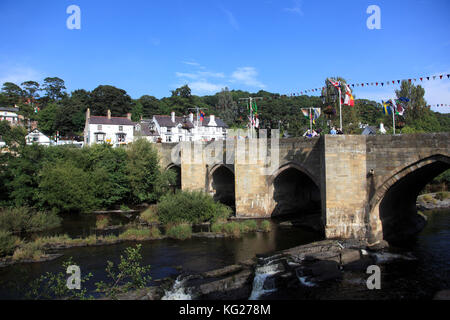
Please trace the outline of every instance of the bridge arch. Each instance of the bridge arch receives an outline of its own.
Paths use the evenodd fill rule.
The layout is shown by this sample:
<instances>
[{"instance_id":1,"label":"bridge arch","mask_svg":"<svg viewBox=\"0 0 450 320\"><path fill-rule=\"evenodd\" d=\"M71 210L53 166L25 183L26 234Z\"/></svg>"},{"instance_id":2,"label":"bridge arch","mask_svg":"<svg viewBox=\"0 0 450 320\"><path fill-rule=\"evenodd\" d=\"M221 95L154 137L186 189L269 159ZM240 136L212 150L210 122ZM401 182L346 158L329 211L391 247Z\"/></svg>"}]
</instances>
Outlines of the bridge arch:
<instances>
[{"instance_id":1,"label":"bridge arch","mask_svg":"<svg viewBox=\"0 0 450 320\"><path fill-rule=\"evenodd\" d=\"M208 170L208 190L213 196L214 200L218 201L230 207L235 211L235 175L233 166L222 164L215 164L212 168Z\"/></svg>"},{"instance_id":2,"label":"bridge arch","mask_svg":"<svg viewBox=\"0 0 450 320\"><path fill-rule=\"evenodd\" d=\"M297 163L290 162L285 164L278 169L270 176L268 181L269 189L269 194L272 198L272 203L270 207L270 212L272 217L278 217L283 216L291 218L300 225L312 228L318 231L323 231L323 222L321 216L321 199L319 179L312 174L308 169Z\"/></svg>"},{"instance_id":3,"label":"bridge arch","mask_svg":"<svg viewBox=\"0 0 450 320\"><path fill-rule=\"evenodd\" d=\"M165 171L169 171L170 170L174 172L176 176L175 184L172 186L171 186L173 190L181 189L182 184L181 181L181 166L173 163L170 163L170 164L166 166Z\"/></svg>"},{"instance_id":4,"label":"bridge arch","mask_svg":"<svg viewBox=\"0 0 450 320\"><path fill-rule=\"evenodd\" d=\"M382 238L393 244L401 244L408 241L424 228L426 222L425 218L417 213L416 203L418 195L423 188L437 176L450 168L450 157L441 154L437 154L426 157L408 165L399 167L393 170L394 174L390 175L376 190L372 198L369 203L369 210L371 213L369 229L370 232L369 237Z\"/></svg>"}]
</instances>

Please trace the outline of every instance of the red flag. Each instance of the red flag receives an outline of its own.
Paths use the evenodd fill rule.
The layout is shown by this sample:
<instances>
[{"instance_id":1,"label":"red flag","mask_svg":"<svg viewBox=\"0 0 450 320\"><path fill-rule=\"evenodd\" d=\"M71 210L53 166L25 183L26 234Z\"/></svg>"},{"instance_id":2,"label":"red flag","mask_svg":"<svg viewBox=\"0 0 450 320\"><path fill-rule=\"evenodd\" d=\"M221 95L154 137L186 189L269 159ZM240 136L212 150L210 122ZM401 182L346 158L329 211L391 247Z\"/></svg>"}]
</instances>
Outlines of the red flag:
<instances>
[{"instance_id":1,"label":"red flag","mask_svg":"<svg viewBox=\"0 0 450 320\"><path fill-rule=\"evenodd\" d=\"M440 79L442 79L443 75L440 75Z\"/></svg>"},{"instance_id":2,"label":"red flag","mask_svg":"<svg viewBox=\"0 0 450 320\"><path fill-rule=\"evenodd\" d=\"M376 82L376 87L378 84L378 82Z\"/></svg>"},{"instance_id":3,"label":"red flag","mask_svg":"<svg viewBox=\"0 0 450 320\"><path fill-rule=\"evenodd\" d=\"M391 82L393 83L394 84L395 84L395 80Z\"/></svg>"},{"instance_id":4,"label":"red flag","mask_svg":"<svg viewBox=\"0 0 450 320\"><path fill-rule=\"evenodd\" d=\"M409 79L408 80L411 84L411 79Z\"/></svg>"},{"instance_id":5,"label":"red flag","mask_svg":"<svg viewBox=\"0 0 450 320\"><path fill-rule=\"evenodd\" d=\"M421 82L423 79L424 78L420 78Z\"/></svg>"}]
</instances>

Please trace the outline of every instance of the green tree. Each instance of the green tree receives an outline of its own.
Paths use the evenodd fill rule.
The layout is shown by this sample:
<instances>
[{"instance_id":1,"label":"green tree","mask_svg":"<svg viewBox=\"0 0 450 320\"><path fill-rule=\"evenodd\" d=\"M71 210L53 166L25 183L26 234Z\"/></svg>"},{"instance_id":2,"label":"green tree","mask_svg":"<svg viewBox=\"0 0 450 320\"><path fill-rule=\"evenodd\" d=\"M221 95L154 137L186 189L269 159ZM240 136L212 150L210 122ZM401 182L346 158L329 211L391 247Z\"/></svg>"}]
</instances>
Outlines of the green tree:
<instances>
[{"instance_id":1,"label":"green tree","mask_svg":"<svg viewBox=\"0 0 450 320\"><path fill-rule=\"evenodd\" d=\"M423 112L426 108L426 102L424 98L425 92L424 88L419 85L417 86L406 80L402 80L400 90L395 90L397 98L403 97L409 99L409 101L406 105L406 111L405 109L406 119L407 122L416 120L423 116Z\"/></svg>"},{"instance_id":2,"label":"green tree","mask_svg":"<svg viewBox=\"0 0 450 320\"><path fill-rule=\"evenodd\" d=\"M127 165L128 177L132 196L135 203L148 202L153 202L159 199L159 197L169 189L169 183L174 184L176 181L168 181L166 174L170 174L170 170L163 174L159 165L159 158L156 150L151 143L144 139L138 139L127 149L128 157Z\"/></svg>"},{"instance_id":3,"label":"green tree","mask_svg":"<svg viewBox=\"0 0 450 320\"><path fill-rule=\"evenodd\" d=\"M90 99L91 111L93 115L99 115L104 116L107 114L107 110L110 109L113 116L123 116L132 110L132 101L131 97L127 94L125 90L117 88L113 86L107 85L100 85L92 91L90 95Z\"/></svg>"},{"instance_id":4,"label":"green tree","mask_svg":"<svg viewBox=\"0 0 450 320\"><path fill-rule=\"evenodd\" d=\"M46 96L52 101L56 101L62 99L63 97L67 95L64 91L66 89L65 85L64 80L61 79L57 77L48 77L44 79L44 85L42 89L46 92Z\"/></svg>"},{"instance_id":5,"label":"green tree","mask_svg":"<svg viewBox=\"0 0 450 320\"><path fill-rule=\"evenodd\" d=\"M38 91L40 90L40 86L38 82L34 81L26 81L21 84L24 94L24 96L32 101L37 98L39 97Z\"/></svg>"},{"instance_id":6,"label":"green tree","mask_svg":"<svg viewBox=\"0 0 450 320\"><path fill-rule=\"evenodd\" d=\"M19 103L24 94L24 91L17 85L11 82L5 82L1 90L5 97L6 102L7 106L11 107Z\"/></svg>"},{"instance_id":7,"label":"green tree","mask_svg":"<svg viewBox=\"0 0 450 320\"><path fill-rule=\"evenodd\" d=\"M56 131L57 130L56 121L57 115L61 107L61 106L55 103L51 103L45 107L45 109L39 111L38 116L38 126L41 131L45 134L49 135L53 135Z\"/></svg>"},{"instance_id":8,"label":"green tree","mask_svg":"<svg viewBox=\"0 0 450 320\"><path fill-rule=\"evenodd\" d=\"M233 99L229 90L226 86L218 95L219 96L217 105L216 109L219 113L218 115L229 125L233 124L238 120L239 110L237 104Z\"/></svg>"}]
</instances>

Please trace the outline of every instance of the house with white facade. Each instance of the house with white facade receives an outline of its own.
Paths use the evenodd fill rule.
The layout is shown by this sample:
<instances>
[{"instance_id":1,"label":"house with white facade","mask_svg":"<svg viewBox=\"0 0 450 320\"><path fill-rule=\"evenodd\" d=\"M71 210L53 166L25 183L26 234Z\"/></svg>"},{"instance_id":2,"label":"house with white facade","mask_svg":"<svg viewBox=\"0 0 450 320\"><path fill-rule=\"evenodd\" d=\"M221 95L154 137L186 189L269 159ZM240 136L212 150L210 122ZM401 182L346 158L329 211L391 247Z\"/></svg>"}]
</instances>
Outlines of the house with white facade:
<instances>
[{"instance_id":1,"label":"house with white facade","mask_svg":"<svg viewBox=\"0 0 450 320\"><path fill-rule=\"evenodd\" d=\"M19 115L19 108L17 107L0 107L0 121L2 120L7 121L12 125L19 125L23 120L23 116Z\"/></svg>"},{"instance_id":2,"label":"house with white facade","mask_svg":"<svg viewBox=\"0 0 450 320\"><path fill-rule=\"evenodd\" d=\"M37 144L40 145L49 146L52 144L51 139L37 129L35 129L28 133L28 134L25 138L27 145Z\"/></svg>"},{"instance_id":3,"label":"house with white facade","mask_svg":"<svg viewBox=\"0 0 450 320\"><path fill-rule=\"evenodd\" d=\"M117 147L131 143L134 139L134 130L135 124L131 119L131 113L127 113L127 117L112 117L109 109L106 116L91 116L89 107L86 112L86 120L84 132L84 146L90 146L99 143L106 143L110 144L114 147Z\"/></svg>"},{"instance_id":4,"label":"house with white facade","mask_svg":"<svg viewBox=\"0 0 450 320\"><path fill-rule=\"evenodd\" d=\"M222 140L226 139L228 127L220 118L217 118L213 115L204 118L203 121L199 120L194 120L194 116L191 112L188 116L175 116L175 112L172 112L170 116L162 115L157 115L153 116L152 120L141 120L139 128L142 132L142 136L143 136L150 141L157 142L169 142L192 141L201 141ZM144 134L144 130L148 130L146 134Z\"/></svg>"}]
</instances>

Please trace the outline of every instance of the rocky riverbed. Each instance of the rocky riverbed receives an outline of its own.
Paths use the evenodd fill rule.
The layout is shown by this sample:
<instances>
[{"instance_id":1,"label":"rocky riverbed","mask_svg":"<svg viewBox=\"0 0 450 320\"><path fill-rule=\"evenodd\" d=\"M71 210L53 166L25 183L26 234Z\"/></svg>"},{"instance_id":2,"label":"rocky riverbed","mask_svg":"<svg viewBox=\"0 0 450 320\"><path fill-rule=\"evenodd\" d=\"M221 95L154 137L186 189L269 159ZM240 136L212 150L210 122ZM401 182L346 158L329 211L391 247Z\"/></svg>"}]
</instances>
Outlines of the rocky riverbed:
<instances>
[{"instance_id":1,"label":"rocky riverbed","mask_svg":"<svg viewBox=\"0 0 450 320\"><path fill-rule=\"evenodd\" d=\"M388 246L384 241L371 245L363 241L351 240L323 240L277 252L271 255L257 257L218 269L198 274L182 274L175 280L165 279L161 286L130 292L119 297L119 299L137 299L148 300L171 299L222 300L234 300L263 299L270 298L274 292L291 292L296 291L305 293L310 287L317 286L331 282L342 281L358 282L365 287L365 281L362 283L354 277L355 273L368 277L366 271L368 266L383 263L393 259L415 259L410 256L384 252Z\"/></svg>"}]
</instances>

